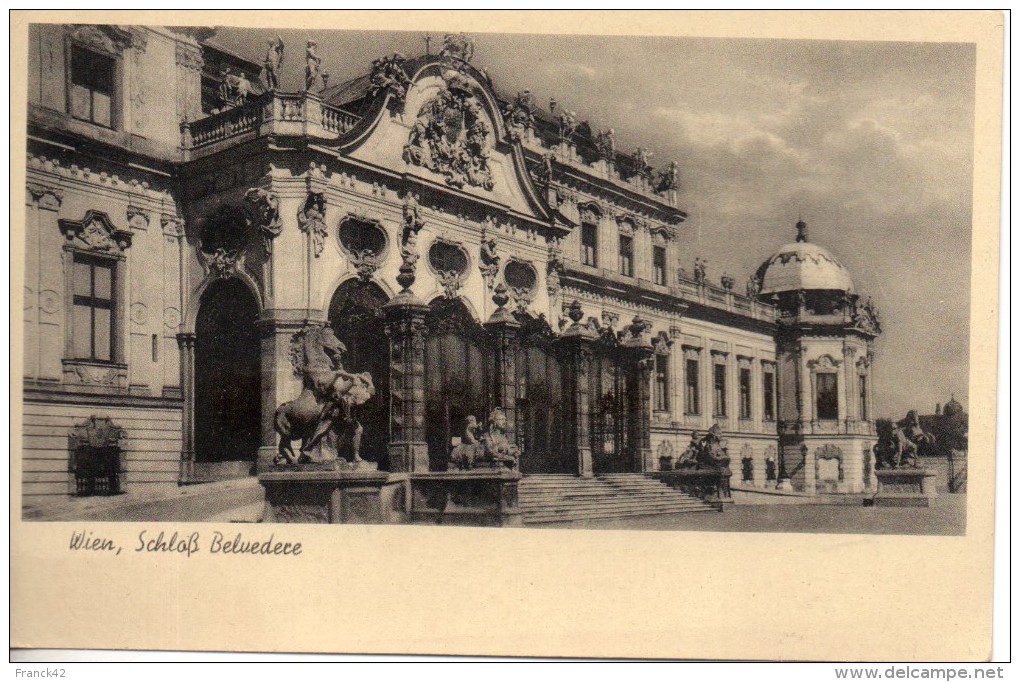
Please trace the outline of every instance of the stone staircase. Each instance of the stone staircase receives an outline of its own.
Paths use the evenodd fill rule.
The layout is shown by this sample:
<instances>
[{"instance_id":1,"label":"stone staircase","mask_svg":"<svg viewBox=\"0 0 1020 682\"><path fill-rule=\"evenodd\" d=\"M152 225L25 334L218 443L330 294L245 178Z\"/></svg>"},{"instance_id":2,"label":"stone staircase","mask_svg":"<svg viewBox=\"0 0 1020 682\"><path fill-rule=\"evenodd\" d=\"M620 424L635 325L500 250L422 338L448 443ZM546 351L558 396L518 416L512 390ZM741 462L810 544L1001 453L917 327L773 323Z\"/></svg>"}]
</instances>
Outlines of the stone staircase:
<instances>
[{"instance_id":1,"label":"stone staircase","mask_svg":"<svg viewBox=\"0 0 1020 682\"><path fill-rule=\"evenodd\" d=\"M573 475L549 474L527 475L519 483L519 501L525 524L535 524L691 512L716 511L718 507L676 490L662 483L638 473L622 474L603 474L587 480Z\"/></svg>"}]
</instances>

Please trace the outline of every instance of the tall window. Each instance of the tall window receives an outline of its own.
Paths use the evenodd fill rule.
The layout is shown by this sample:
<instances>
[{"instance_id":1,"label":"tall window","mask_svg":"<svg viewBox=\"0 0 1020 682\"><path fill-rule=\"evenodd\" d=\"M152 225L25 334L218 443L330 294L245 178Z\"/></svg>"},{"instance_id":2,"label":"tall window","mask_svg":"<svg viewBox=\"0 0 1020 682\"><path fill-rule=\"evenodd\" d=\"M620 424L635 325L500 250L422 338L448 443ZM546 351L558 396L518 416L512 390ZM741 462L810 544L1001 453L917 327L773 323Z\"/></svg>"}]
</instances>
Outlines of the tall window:
<instances>
[{"instance_id":1,"label":"tall window","mask_svg":"<svg viewBox=\"0 0 1020 682\"><path fill-rule=\"evenodd\" d=\"M764 419L767 421L775 421L775 394L774 373L770 371L763 372L764 393L763 410Z\"/></svg>"},{"instance_id":2,"label":"tall window","mask_svg":"<svg viewBox=\"0 0 1020 682\"><path fill-rule=\"evenodd\" d=\"M73 266L74 292L73 299L73 349L75 359L110 361L113 357L114 268L112 262L75 254Z\"/></svg>"},{"instance_id":3,"label":"tall window","mask_svg":"<svg viewBox=\"0 0 1020 682\"><path fill-rule=\"evenodd\" d=\"M634 276L634 270L633 238L625 235L620 235L619 240L619 267L620 273L626 276Z\"/></svg>"},{"instance_id":4,"label":"tall window","mask_svg":"<svg viewBox=\"0 0 1020 682\"><path fill-rule=\"evenodd\" d=\"M816 374L816 407L818 420L834 420L838 419L838 407L837 376L835 373L828 372Z\"/></svg>"},{"instance_id":5,"label":"tall window","mask_svg":"<svg viewBox=\"0 0 1020 682\"><path fill-rule=\"evenodd\" d=\"M582 259L583 264L591 266L597 266L597 226L592 223L583 223L581 227Z\"/></svg>"},{"instance_id":6,"label":"tall window","mask_svg":"<svg viewBox=\"0 0 1020 682\"><path fill-rule=\"evenodd\" d=\"M726 379L726 365L722 364L714 364L714 416L726 416L727 412Z\"/></svg>"},{"instance_id":7,"label":"tall window","mask_svg":"<svg viewBox=\"0 0 1020 682\"><path fill-rule=\"evenodd\" d=\"M113 128L113 107L116 60L111 57L99 54L77 46L71 46L71 65L69 103L70 112L73 117L107 127Z\"/></svg>"},{"instance_id":8,"label":"tall window","mask_svg":"<svg viewBox=\"0 0 1020 682\"><path fill-rule=\"evenodd\" d=\"M866 420L869 418L867 400L867 375L859 375L859 399L860 409L859 411L861 420Z\"/></svg>"},{"instance_id":9,"label":"tall window","mask_svg":"<svg viewBox=\"0 0 1020 682\"><path fill-rule=\"evenodd\" d=\"M747 368L740 368L739 373L740 405L740 419L751 419L751 370Z\"/></svg>"},{"instance_id":10,"label":"tall window","mask_svg":"<svg viewBox=\"0 0 1020 682\"><path fill-rule=\"evenodd\" d=\"M685 384L686 388L685 401L685 413L694 415L700 414L699 379L699 362L695 359L687 359L685 362Z\"/></svg>"},{"instance_id":11,"label":"tall window","mask_svg":"<svg viewBox=\"0 0 1020 682\"><path fill-rule=\"evenodd\" d=\"M666 248L661 246L653 246L653 262L654 280L655 284L665 286L667 281L666 272Z\"/></svg>"},{"instance_id":12,"label":"tall window","mask_svg":"<svg viewBox=\"0 0 1020 682\"><path fill-rule=\"evenodd\" d=\"M666 411L670 410L669 401L669 356L661 353L655 353L655 410L660 411Z\"/></svg>"}]
</instances>

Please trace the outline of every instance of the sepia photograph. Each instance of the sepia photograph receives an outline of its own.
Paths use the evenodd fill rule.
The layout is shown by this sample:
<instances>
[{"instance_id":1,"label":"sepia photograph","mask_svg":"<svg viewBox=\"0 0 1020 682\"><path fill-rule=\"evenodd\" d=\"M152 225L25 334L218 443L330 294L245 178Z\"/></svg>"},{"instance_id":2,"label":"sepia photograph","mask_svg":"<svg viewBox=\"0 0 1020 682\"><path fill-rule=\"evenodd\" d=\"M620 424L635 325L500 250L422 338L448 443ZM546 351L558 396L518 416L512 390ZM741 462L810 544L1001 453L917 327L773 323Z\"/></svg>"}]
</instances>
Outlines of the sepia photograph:
<instances>
[{"instance_id":1,"label":"sepia photograph","mask_svg":"<svg viewBox=\"0 0 1020 682\"><path fill-rule=\"evenodd\" d=\"M54 528L69 553L169 557L228 554L302 562L304 527L406 527L405 539L474 528L497 547L503 537L589 542L610 531L648 539L681 532L724 542L729 535L968 536L968 448L972 392L977 41L826 39L499 30L497 23L467 31L451 15L447 29L365 29L266 21L244 26L221 24L26 21L27 126L25 130L24 221L10 230L24 250L19 439L13 446L21 528ZM991 471L993 447L973 453Z\"/></svg>"}]
</instances>

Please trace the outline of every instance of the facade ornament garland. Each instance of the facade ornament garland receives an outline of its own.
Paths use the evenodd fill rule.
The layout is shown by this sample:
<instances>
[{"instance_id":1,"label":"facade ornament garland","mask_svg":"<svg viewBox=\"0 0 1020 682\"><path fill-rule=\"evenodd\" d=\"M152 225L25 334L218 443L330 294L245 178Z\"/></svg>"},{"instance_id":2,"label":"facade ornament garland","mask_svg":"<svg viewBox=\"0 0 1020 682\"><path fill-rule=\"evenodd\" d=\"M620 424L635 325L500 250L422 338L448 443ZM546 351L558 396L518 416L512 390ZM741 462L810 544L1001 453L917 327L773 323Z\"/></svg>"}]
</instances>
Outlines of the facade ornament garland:
<instances>
[{"instance_id":1,"label":"facade ornament garland","mask_svg":"<svg viewBox=\"0 0 1020 682\"><path fill-rule=\"evenodd\" d=\"M496 222L491 216L487 216L482 225L480 254L479 269L488 289L492 291L501 266L501 258L497 253L497 241L495 236Z\"/></svg>"},{"instance_id":2,"label":"facade ornament garland","mask_svg":"<svg viewBox=\"0 0 1020 682\"><path fill-rule=\"evenodd\" d=\"M560 290L560 279L565 269L565 266L561 249L554 245L550 245L549 249L547 265L547 274L546 278L548 295L551 299L555 299L558 295Z\"/></svg>"},{"instance_id":3,"label":"facade ornament garland","mask_svg":"<svg viewBox=\"0 0 1020 682\"><path fill-rule=\"evenodd\" d=\"M69 38L74 42L109 55L118 56L134 44L133 38L130 32L115 26L107 25L101 26L89 24L68 26Z\"/></svg>"},{"instance_id":4,"label":"facade ornament garland","mask_svg":"<svg viewBox=\"0 0 1020 682\"><path fill-rule=\"evenodd\" d=\"M493 180L489 163L489 140L491 132L481 105L473 94L470 81L459 73L451 71L443 74L444 87L421 108L404 148L404 160L408 163L424 167L444 176L447 184L459 188L469 185L492 191Z\"/></svg>"},{"instance_id":5,"label":"facade ornament garland","mask_svg":"<svg viewBox=\"0 0 1020 682\"><path fill-rule=\"evenodd\" d=\"M34 202L38 203L41 208L52 210L58 210L62 204L63 196L62 192L56 189L46 186L34 183L27 183L26 188Z\"/></svg>"},{"instance_id":6,"label":"facade ornament garland","mask_svg":"<svg viewBox=\"0 0 1020 682\"><path fill-rule=\"evenodd\" d=\"M282 223L279 212L279 200L276 194L262 188L252 188L246 192L243 203L245 219L248 227L257 229L264 240L266 254L270 255L272 240L279 235L282 230Z\"/></svg>"},{"instance_id":7,"label":"facade ornament garland","mask_svg":"<svg viewBox=\"0 0 1020 682\"><path fill-rule=\"evenodd\" d=\"M309 192L302 208L297 215L298 224L300 229L311 237L314 255L317 259L322 253L328 233L325 217L326 203L324 193L318 192Z\"/></svg>"}]
</instances>

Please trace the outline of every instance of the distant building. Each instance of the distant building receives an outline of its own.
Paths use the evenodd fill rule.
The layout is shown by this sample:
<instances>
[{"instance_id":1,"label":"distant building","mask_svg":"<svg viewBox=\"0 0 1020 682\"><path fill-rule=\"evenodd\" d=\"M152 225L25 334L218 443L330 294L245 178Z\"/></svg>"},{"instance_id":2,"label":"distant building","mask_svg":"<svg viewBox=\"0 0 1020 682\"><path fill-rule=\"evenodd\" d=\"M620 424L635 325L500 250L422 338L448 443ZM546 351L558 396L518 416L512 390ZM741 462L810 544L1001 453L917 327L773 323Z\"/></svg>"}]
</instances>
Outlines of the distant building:
<instances>
[{"instance_id":1,"label":"distant building","mask_svg":"<svg viewBox=\"0 0 1020 682\"><path fill-rule=\"evenodd\" d=\"M685 224L676 164L653 170L645 150L618 153L611 131L595 132L568 110L539 111L527 93L501 97L465 52L377 61L365 78L292 94L258 85L259 65L211 44L212 31L153 27L34 25L30 28L28 177L26 207L24 495L61 497L76 492L72 443L87 442L81 424L94 415L120 451L119 486L131 490L244 475L277 452L274 409L301 391L290 360L293 336L308 324L330 324L347 347L346 368L372 373L378 393L363 412L363 455L391 473L443 469L467 418L503 409L525 474L644 472L680 455L693 434L720 425L737 473L746 459L749 484L764 488L771 463L796 491L859 493L872 487L874 341L880 332L877 312L833 254L808 240L806 223L797 223L797 240L772 254L739 290L734 276L710 274Z\"/></svg>"}]
</instances>

